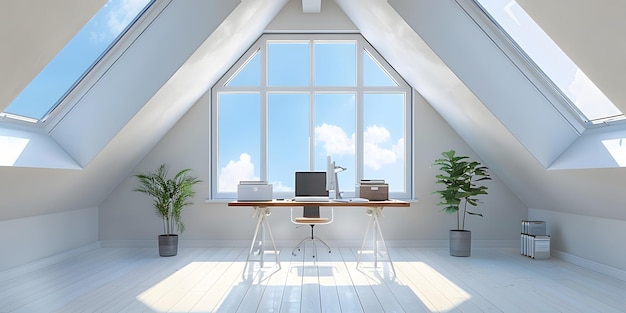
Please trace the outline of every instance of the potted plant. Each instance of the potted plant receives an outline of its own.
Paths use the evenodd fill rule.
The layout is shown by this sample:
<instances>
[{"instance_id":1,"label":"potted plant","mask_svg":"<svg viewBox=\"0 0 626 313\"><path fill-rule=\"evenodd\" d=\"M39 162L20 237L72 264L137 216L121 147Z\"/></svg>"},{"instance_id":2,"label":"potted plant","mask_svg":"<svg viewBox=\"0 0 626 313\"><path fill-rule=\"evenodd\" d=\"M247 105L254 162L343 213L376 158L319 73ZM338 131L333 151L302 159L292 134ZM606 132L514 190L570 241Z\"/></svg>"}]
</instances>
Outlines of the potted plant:
<instances>
[{"instance_id":1,"label":"potted plant","mask_svg":"<svg viewBox=\"0 0 626 313\"><path fill-rule=\"evenodd\" d=\"M162 164L155 170L133 175L139 180L139 186L133 191L144 193L152 197L155 211L163 220L164 233L158 237L160 256L176 256L178 248L178 232L183 233L185 226L181 218L181 214L185 206L193 204L191 200L195 194L193 186L201 181L189 173L192 169L184 169L179 172L172 178L168 178L168 169L166 165Z\"/></svg>"},{"instance_id":2,"label":"potted plant","mask_svg":"<svg viewBox=\"0 0 626 313\"><path fill-rule=\"evenodd\" d=\"M436 159L433 164L445 173L436 175L437 180L436 183L443 184L446 188L433 192L439 194L441 200L437 205L443 206L443 212L450 214L456 214L457 228L450 231L450 255L455 256L470 256L471 246L471 231L465 229L465 219L467 215L472 215L483 216L479 213L473 212L467 210L467 205L476 206L478 203L477 195L487 195L487 186L480 185L479 182L491 179L487 167L476 161L468 161L469 156L462 156L456 155L454 150L442 152L443 158Z\"/></svg>"}]
</instances>

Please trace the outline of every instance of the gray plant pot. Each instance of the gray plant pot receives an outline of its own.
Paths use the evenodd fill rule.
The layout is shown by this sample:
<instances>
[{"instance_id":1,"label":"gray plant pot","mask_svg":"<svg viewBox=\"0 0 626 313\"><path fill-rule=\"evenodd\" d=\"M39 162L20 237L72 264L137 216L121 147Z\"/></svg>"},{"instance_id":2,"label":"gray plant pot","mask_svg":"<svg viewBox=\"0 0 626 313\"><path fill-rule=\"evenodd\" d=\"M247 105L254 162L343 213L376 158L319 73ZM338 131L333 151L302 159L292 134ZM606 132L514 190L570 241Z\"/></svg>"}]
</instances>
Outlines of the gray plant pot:
<instances>
[{"instance_id":1,"label":"gray plant pot","mask_svg":"<svg viewBox=\"0 0 626 313\"><path fill-rule=\"evenodd\" d=\"M173 256L177 255L178 241L178 235L174 234L169 235L159 235L158 239L159 249L159 255L162 257L166 257Z\"/></svg>"},{"instance_id":2,"label":"gray plant pot","mask_svg":"<svg viewBox=\"0 0 626 313\"><path fill-rule=\"evenodd\" d=\"M471 231L467 230L449 230L449 251L451 256L465 257L469 257L471 252Z\"/></svg>"}]
</instances>

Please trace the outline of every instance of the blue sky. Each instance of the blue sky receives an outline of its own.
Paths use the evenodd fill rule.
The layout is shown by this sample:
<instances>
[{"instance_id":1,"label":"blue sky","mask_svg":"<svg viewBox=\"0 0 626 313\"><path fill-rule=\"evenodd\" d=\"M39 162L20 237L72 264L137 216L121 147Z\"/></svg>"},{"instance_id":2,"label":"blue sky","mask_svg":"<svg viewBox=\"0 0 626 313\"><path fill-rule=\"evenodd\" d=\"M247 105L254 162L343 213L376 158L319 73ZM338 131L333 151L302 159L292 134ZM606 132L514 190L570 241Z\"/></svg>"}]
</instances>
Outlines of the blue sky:
<instances>
[{"instance_id":1,"label":"blue sky","mask_svg":"<svg viewBox=\"0 0 626 313\"><path fill-rule=\"evenodd\" d=\"M56 103L89 68L128 25L142 10L151 0L110 0L53 59L7 108L5 112L37 119L43 118Z\"/></svg>"}]
</instances>

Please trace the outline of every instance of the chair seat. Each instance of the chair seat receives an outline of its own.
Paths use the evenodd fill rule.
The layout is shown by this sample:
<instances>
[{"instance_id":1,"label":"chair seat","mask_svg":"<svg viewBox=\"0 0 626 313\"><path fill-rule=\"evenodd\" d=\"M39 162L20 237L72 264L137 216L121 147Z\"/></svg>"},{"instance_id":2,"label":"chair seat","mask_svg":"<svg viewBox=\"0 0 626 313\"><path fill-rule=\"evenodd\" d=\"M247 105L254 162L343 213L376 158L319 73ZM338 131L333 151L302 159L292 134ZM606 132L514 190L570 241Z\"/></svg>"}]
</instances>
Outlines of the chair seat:
<instances>
[{"instance_id":1,"label":"chair seat","mask_svg":"<svg viewBox=\"0 0 626 313\"><path fill-rule=\"evenodd\" d=\"M327 223L331 220L328 218L310 218L302 217L298 217L294 219L296 223L309 224Z\"/></svg>"},{"instance_id":2,"label":"chair seat","mask_svg":"<svg viewBox=\"0 0 626 313\"><path fill-rule=\"evenodd\" d=\"M324 225L332 223L334 216L334 209L330 206L330 217L320 217L319 207L314 207L304 208L302 217L294 217L294 206L291 209L291 219L292 223L302 226L303 225L310 225L310 235L301 240L292 251L292 255L296 257L296 252L301 250L302 246L307 242L312 242L313 246L313 258L317 257L316 256L316 242L321 244L327 248L329 253L331 252L330 248L326 242L314 235L314 229L316 225Z\"/></svg>"}]
</instances>

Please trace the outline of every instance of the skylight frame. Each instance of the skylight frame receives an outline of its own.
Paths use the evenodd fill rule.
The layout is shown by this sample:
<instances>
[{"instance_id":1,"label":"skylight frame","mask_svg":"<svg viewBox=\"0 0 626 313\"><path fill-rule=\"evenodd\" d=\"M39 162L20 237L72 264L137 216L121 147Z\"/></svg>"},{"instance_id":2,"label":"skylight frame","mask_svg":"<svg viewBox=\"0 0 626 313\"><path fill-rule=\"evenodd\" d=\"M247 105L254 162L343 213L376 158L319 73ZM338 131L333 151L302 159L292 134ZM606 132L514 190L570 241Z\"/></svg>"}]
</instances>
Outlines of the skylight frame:
<instances>
[{"instance_id":1,"label":"skylight frame","mask_svg":"<svg viewBox=\"0 0 626 313\"><path fill-rule=\"evenodd\" d=\"M576 129L581 133L586 129L613 124L622 124L626 123L626 115L622 112L621 114L592 119L587 117L582 111L563 90L529 55L520 45L494 17L489 13L488 9L481 5L480 0L472 0L470 5L457 0L458 4L465 9L494 42L525 75L542 93L560 114ZM566 56L571 63L576 64L555 44L562 54ZM615 109L620 110L603 94L602 94ZM603 92L589 79L588 80L601 93ZM582 74L582 70L577 66L576 67ZM548 34L544 35L550 40ZM517 1L511 0L512 3ZM539 25L536 26L541 29Z\"/></svg>"},{"instance_id":2,"label":"skylight frame","mask_svg":"<svg viewBox=\"0 0 626 313\"><path fill-rule=\"evenodd\" d=\"M54 120L58 122L82 97L115 62L143 31L162 9L168 5L172 0L160 2L156 0L147 0L146 4L132 20L128 24L95 59L77 79L70 86L40 119L11 113L6 111L0 112L0 122L16 123L28 126L43 127L54 127L50 121ZM83 30L88 24L86 24L79 32ZM109 4L108 0L103 7ZM94 17L103 9L101 8ZM39 76L41 72L36 75Z\"/></svg>"}]
</instances>

